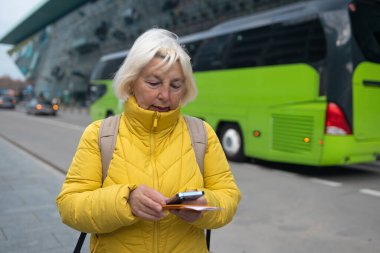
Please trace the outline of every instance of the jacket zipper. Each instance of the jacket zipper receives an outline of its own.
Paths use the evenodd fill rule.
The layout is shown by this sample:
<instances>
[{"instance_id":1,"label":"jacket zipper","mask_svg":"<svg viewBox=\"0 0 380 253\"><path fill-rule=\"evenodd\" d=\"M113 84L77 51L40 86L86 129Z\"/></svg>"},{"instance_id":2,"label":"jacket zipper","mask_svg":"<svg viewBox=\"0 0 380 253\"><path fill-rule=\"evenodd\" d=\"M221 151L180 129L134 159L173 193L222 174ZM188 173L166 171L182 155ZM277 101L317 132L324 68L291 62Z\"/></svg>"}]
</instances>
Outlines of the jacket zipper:
<instances>
[{"instance_id":1,"label":"jacket zipper","mask_svg":"<svg viewBox=\"0 0 380 253\"><path fill-rule=\"evenodd\" d=\"M153 172L153 185L155 190L159 189L158 188L158 177L156 167L155 169L154 154L155 143L154 140L154 131L158 124L158 118L157 111L155 111L153 117L153 124L151 129L150 140L150 148L151 164ZM158 222L154 222L153 225L153 252L156 253L158 252Z\"/></svg>"}]
</instances>

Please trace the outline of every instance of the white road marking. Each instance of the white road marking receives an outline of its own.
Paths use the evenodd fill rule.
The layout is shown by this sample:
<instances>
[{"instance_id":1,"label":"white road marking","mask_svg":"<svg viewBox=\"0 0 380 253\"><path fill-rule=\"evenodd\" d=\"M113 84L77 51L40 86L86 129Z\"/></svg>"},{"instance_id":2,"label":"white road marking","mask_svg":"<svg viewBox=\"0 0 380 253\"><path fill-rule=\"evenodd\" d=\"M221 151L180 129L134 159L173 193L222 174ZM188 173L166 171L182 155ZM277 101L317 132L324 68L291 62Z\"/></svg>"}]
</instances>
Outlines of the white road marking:
<instances>
[{"instance_id":1,"label":"white road marking","mask_svg":"<svg viewBox=\"0 0 380 253\"><path fill-rule=\"evenodd\" d=\"M40 122L42 122L50 125L59 127L66 128L83 132L85 129L85 127L68 123L65 123L65 122L48 119L40 118L36 118L32 116L23 116L16 114L10 114L14 117L16 117L34 121L42 123Z\"/></svg>"},{"instance_id":2,"label":"white road marking","mask_svg":"<svg viewBox=\"0 0 380 253\"><path fill-rule=\"evenodd\" d=\"M342 185L342 183L332 181L324 180L316 178L311 178L311 181L314 182L325 185L333 187L338 187Z\"/></svg>"},{"instance_id":3,"label":"white road marking","mask_svg":"<svg viewBox=\"0 0 380 253\"><path fill-rule=\"evenodd\" d=\"M43 122L51 125L54 126L62 127L74 130L78 130L82 132L85 130L85 127L68 123L62 122L63 121L58 121L47 119L43 119L29 118L36 121L43 121Z\"/></svg>"},{"instance_id":4,"label":"white road marking","mask_svg":"<svg viewBox=\"0 0 380 253\"><path fill-rule=\"evenodd\" d=\"M369 189L360 189L360 191L358 192L365 194L371 195L373 196L380 197L380 191L373 190Z\"/></svg>"},{"instance_id":5,"label":"white road marking","mask_svg":"<svg viewBox=\"0 0 380 253\"><path fill-rule=\"evenodd\" d=\"M14 151L19 153L21 157L23 156L27 156L34 160L35 162L40 164L42 168L49 171L50 172L60 179L64 179L65 175L62 171L59 171L39 158L30 153L23 149L6 139L3 138L5 137L0 136L0 141L3 141L9 145L9 147L13 149Z\"/></svg>"}]
</instances>

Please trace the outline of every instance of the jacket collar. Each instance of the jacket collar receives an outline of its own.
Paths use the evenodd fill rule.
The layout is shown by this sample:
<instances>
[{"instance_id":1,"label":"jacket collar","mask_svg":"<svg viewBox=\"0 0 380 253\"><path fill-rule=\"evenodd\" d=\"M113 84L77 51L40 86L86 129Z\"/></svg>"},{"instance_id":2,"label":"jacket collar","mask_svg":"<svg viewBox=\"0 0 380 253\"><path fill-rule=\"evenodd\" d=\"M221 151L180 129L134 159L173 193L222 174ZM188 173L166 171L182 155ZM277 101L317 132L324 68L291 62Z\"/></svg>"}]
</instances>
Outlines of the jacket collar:
<instances>
[{"instance_id":1,"label":"jacket collar","mask_svg":"<svg viewBox=\"0 0 380 253\"><path fill-rule=\"evenodd\" d=\"M130 97L125 104L125 108L123 118L127 118L129 122L138 128L142 128L146 131L150 131L157 132L173 127L178 121L180 113L180 107L174 110L167 112L160 112L148 110L142 108L138 106L136 99L134 97Z\"/></svg>"}]
</instances>

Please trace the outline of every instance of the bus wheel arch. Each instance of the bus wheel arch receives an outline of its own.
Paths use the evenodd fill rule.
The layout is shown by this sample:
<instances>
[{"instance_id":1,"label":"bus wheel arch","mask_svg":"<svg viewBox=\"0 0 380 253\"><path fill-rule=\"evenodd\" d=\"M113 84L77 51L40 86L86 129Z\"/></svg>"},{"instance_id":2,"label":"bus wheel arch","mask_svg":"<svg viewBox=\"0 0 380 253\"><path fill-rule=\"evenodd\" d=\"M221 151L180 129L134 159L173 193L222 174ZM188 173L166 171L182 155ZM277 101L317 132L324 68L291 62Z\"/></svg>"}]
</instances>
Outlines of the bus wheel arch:
<instances>
[{"instance_id":1,"label":"bus wheel arch","mask_svg":"<svg viewBox=\"0 0 380 253\"><path fill-rule=\"evenodd\" d=\"M227 158L227 159L231 161L242 162L246 160L244 153L244 143L241 128L238 123L232 122L220 122L217 128L217 134Z\"/></svg>"},{"instance_id":2,"label":"bus wheel arch","mask_svg":"<svg viewBox=\"0 0 380 253\"><path fill-rule=\"evenodd\" d=\"M113 111L113 110L108 109L105 114L105 118L115 115Z\"/></svg>"}]
</instances>

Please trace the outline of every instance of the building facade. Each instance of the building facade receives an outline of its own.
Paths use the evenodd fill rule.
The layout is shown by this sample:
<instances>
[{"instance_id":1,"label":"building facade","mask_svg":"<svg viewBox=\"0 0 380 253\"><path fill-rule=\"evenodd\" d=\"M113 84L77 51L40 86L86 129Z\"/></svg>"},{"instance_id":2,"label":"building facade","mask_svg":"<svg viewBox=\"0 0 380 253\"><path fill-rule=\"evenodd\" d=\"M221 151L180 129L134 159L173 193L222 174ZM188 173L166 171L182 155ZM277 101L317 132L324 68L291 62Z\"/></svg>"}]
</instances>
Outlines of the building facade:
<instances>
[{"instance_id":1,"label":"building facade","mask_svg":"<svg viewBox=\"0 0 380 253\"><path fill-rule=\"evenodd\" d=\"M35 33L22 41L15 41L15 46L9 53L25 76L33 83L36 95L41 94L48 98L59 97L65 102L75 101L83 105L88 97L89 89L89 77L98 59L104 54L130 48L134 40L145 30L154 27L158 27L168 29L180 35L189 34L207 29L220 22L231 18L241 16L301 0L157 0L89 0L63 16L58 16L54 22L48 22Z\"/></svg>"}]
</instances>

